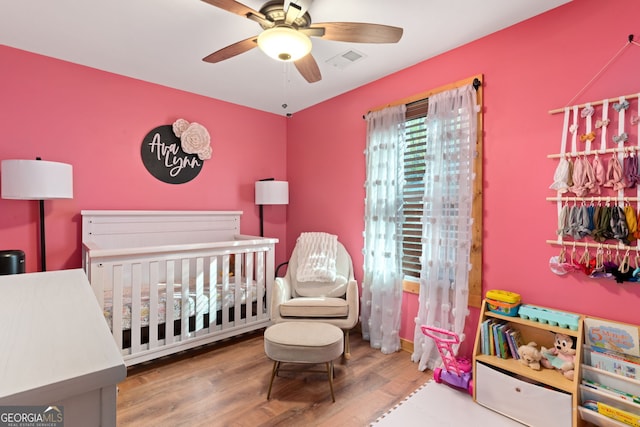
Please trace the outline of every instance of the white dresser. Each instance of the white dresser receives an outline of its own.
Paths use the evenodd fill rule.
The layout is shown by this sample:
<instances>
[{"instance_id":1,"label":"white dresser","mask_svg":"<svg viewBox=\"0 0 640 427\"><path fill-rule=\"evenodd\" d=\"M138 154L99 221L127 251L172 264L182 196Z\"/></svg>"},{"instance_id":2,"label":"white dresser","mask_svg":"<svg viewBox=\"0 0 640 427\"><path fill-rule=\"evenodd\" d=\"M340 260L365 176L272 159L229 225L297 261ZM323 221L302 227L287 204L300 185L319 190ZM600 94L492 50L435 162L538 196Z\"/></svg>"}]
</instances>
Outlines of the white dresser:
<instances>
[{"instance_id":1,"label":"white dresser","mask_svg":"<svg viewBox=\"0 0 640 427\"><path fill-rule=\"evenodd\" d=\"M65 427L82 426L116 426L116 385L126 377L126 367L110 332L84 272L80 269L0 276L0 406L47 405L63 406Z\"/></svg>"}]
</instances>

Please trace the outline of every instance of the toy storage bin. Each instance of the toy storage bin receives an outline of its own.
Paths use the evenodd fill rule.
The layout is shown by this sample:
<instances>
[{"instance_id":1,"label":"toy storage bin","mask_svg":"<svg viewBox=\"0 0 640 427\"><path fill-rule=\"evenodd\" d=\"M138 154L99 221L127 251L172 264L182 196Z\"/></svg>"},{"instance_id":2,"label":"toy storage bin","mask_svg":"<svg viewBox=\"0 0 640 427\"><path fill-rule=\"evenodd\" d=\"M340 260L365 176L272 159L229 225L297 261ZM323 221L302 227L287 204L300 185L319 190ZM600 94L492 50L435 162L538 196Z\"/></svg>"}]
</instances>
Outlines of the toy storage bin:
<instances>
[{"instance_id":1,"label":"toy storage bin","mask_svg":"<svg viewBox=\"0 0 640 427\"><path fill-rule=\"evenodd\" d=\"M520 303L509 303L495 300L487 299L486 301L488 310L503 315L513 317L517 317Z\"/></svg>"},{"instance_id":2,"label":"toy storage bin","mask_svg":"<svg viewBox=\"0 0 640 427\"><path fill-rule=\"evenodd\" d=\"M521 298L520 294L513 292L502 290L490 290L486 292L486 299L491 300L503 302L513 304L517 304L521 302Z\"/></svg>"}]
</instances>

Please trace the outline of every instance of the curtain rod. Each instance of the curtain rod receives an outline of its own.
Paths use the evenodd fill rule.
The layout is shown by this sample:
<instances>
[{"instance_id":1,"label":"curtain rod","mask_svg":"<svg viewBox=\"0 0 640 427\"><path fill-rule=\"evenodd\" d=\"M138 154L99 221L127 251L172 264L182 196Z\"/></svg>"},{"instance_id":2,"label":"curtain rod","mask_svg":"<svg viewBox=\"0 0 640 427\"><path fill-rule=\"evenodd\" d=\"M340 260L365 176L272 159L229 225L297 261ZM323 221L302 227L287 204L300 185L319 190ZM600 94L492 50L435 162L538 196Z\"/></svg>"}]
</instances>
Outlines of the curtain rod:
<instances>
[{"instance_id":1,"label":"curtain rod","mask_svg":"<svg viewBox=\"0 0 640 427\"><path fill-rule=\"evenodd\" d=\"M482 84L482 73L473 77L465 79L449 84L409 97L398 100L391 103L373 108L363 115L363 119L366 119L366 114L386 108L399 105L411 103L429 97L438 93L464 86L467 84L472 84L476 92Z\"/></svg>"}]
</instances>

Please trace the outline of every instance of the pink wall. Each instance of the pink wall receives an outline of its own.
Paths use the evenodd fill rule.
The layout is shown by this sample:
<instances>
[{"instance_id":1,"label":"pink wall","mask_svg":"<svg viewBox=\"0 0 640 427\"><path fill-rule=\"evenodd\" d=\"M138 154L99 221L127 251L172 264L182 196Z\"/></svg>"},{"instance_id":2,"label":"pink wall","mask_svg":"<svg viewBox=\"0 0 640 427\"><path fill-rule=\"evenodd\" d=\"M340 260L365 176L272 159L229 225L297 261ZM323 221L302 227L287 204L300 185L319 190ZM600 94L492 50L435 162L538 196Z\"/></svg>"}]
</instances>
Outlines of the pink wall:
<instances>
[{"instance_id":1,"label":"pink wall","mask_svg":"<svg viewBox=\"0 0 640 427\"><path fill-rule=\"evenodd\" d=\"M547 111L565 105L618 51L637 27L640 4L633 0L619 0L605 8L599 0L576 0L572 3L295 114L290 119L0 46L0 63L5 64L0 81L0 127L2 131L0 159L37 157L74 164L75 199L46 202L49 269L80 267L80 211L84 209L227 209L244 211L241 230L248 234L258 234L258 211L253 202L253 182L269 176L290 181L290 206L265 206L265 234L280 238L276 261L284 261L301 231L322 230L337 234L353 256L357 279L362 279L362 245L365 124L361 116L371 108L483 72L484 76L484 289L502 288L521 293L525 301L639 324L640 285L591 280L578 274L560 278L549 271L548 260L559 251L544 241L553 238L557 220L553 204L545 201L556 164L545 156L558 151L562 117L549 115ZM140 160L140 143L148 131L157 126L171 123L178 117L203 124L212 135L214 153L197 178L186 184L174 186L160 182L147 173ZM37 270L37 203L0 199L0 249L24 249L27 254L27 271ZM638 92L635 74L640 65L640 46L631 46L575 103ZM405 294L401 335L411 341L418 298ZM472 310L468 331L474 329L478 310Z\"/></svg>"},{"instance_id":2,"label":"pink wall","mask_svg":"<svg viewBox=\"0 0 640 427\"><path fill-rule=\"evenodd\" d=\"M254 204L254 182L260 178L271 177L286 179L286 119L275 115L37 55L0 45L0 61L3 65L0 81L0 130L0 159L41 157L46 160L70 163L74 169L74 198L70 200L52 200L45 203L47 234L47 266L49 270L81 267L81 210L95 209L242 210L241 231L245 234L259 235L258 209ZM179 118L203 124L211 134L213 157L205 162L199 175L188 183L176 185L161 182L148 173L140 160L140 146L145 135L155 127L170 124ZM21 249L26 252L27 272L38 270L38 203L0 199L0 249ZM265 210L265 235L280 238L276 256L279 263L286 255L286 206L267 206Z\"/></svg>"},{"instance_id":3,"label":"pink wall","mask_svg":"<svg viewBox=\"0 0 640 427\"><path fill-rule=\"evenodd\" d=\"M288 122L288 176L292 191L287 237L291 249L299 232L314 229L336 233L352 255L358 280L362 278L363 217L365 124L361 116L369 109L480 73L484 74L484 192L483 289L507 289L520 293L526 303L544 305L639 324L640 285L618 284L611 280L592 280L583 275L555 276L548 268L549 257L559 254L558 248L546 244L545 240L554 238L557 225L555 205L544 198L555 194L548 189L557 163L547 158L547 154L559 152L562 115L549 115L547 111L566 105L626 43L628 34L639 31L637 17L640 13L640 3L634 0L618 0L604 8L600 0L576 0L567 5L444 54L296 114ZM636 74L640 66L640 46L631 46L575 103L593 101L640 91ZM413 341L413 322L417 309L417 297L405 294L401 336ZM472 310L468 329L472 334L477 322L478 310Z\"/></svg>"}]
</instances>

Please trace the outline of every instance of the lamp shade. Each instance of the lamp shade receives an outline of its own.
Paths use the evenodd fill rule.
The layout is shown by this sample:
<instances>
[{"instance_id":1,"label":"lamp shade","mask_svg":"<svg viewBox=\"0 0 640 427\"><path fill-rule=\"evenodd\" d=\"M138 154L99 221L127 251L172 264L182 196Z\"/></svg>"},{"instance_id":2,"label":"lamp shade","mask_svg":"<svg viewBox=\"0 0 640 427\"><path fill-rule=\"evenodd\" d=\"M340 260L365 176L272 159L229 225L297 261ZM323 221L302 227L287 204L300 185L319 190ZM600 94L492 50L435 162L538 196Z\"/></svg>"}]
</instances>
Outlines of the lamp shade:
<instances>
[{"instance_id":1,"label":"lamp shade","mask_svg":"<svg viewBox=\"0 0 640 427\"><path fill-rule=\"evenodd\" d=\"M258 37L258 45L261 50L274 59L287 62L295 61L305 56L311 51L312 45L310 38L306 35L294 29L287 27L275 27L263 31Z\"/></svg>"},{"instance_id":2,"label":"lamp shade","mask_svg":"<svg viewBox=\"0 0 640 427\"><path fill-rule=\"evenodd\" d=\"M73 191L72 166L68 164L41 160L2 160L0 165L1 175L1 197L5 199L38 200L73 198Z\"/></svg>"},{"instance_id":3,"label":"lamp shade","mask_svg":"<svg viewBox=\"0 0 640 427\"><path fill-rule=\"evenodd\" d=\"M285 205L289 203L288 182L284 181L278 181L271 180L267 181L257 181L255 184L255 205Z\"/></svg>"}]
</instances>

